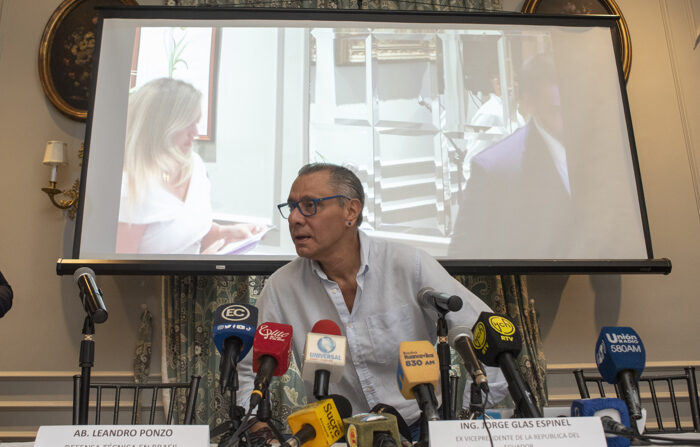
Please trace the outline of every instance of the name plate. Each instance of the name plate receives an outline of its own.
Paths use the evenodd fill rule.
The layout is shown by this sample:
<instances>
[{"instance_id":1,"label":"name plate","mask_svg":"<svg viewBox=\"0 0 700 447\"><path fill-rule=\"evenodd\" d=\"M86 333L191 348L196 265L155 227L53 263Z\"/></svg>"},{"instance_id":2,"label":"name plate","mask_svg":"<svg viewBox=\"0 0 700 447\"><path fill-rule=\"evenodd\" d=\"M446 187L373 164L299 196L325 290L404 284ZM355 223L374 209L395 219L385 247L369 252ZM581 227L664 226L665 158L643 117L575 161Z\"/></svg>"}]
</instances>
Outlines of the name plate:
<instances>
[{"instance_id":1,"label":"name plate","mask_svg":"<svg viewBox=\"0 0 700 447\"><path fill-rule=\"evenodd\" d=\"M578 417L570 418L499 419L490 419L486 420L495 447L560 447L564 445L568 447L593 447L597 446L606 447L606 443L600 419L596 417ZM484 420L434 421L429 422L430 446L459 447L490 447L489 435L484 425Z\"/></svg>"},{"instance_id":2,"label":"name plate","mask_svg":"<svg viewBox=\"0 0 700 447\"><path fill-rule=\"evenodd\" d=\"M38 431L34 446L39 447L209 447L209 427L205 425L80 425L74 426L41 426Z\"/></svg>"}]
</instances>

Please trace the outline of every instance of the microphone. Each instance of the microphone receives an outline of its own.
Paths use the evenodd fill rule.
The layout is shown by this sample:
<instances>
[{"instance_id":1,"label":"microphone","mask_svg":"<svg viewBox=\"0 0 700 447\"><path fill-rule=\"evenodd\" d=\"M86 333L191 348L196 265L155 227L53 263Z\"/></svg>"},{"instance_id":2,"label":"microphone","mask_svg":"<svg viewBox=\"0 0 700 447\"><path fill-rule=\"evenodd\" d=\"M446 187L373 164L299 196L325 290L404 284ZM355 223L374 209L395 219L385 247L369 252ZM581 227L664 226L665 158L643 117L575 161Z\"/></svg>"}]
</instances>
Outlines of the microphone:
<instances>
[{"instance_id":1,"label":"microphone","mask_svg":"<svg viewBox=\"0 0 700 447\"><path fill-rule=\"evenodd\" d=\"M313 381L313 394L318 401L328 398L329 383L336 383L340 381L343 375L345 364L347 343L337 324L331 320L320 320L313 325L312 332L307 334L304 352L304 363L302 369L302 379L306 381Z\"/></svg>"},{"instance_id":2,"label":"microphone","mask_svg":"<svg viewBox=\"0 0 700 447\"><path fill-rule=\"evenodd\" d=\"M396 416L388 413L379 414L373 413L363 413L343 420L347 428L346 433L347 445L354 447L396 447L401 446L401 438L399 432Z\"/></svg>"},{"instance_id":3,"label":"microphone","mask_svg":"<svg viewBox=\"0 0 700 447\"><path fill-rule=\"evenodd\" d=\"M487 312L482 312L472 328L475 352L477 357L484 365L499 367L503 372L507 382L509 392L522 416L530 418L542 418L541 412L534 401L531 391L523 379L515 360L521 350L522 344L521 337L514 324L505 316Z\"/></svg>"},{"instance_id":4,"label":"microphone","mask_svg":"<svg viewBox=\"0 0 700 447\"><path fill-rule=\"evenodd\" d=\"M234 382L234 376L238 362L246 356L252 347L258 318L258 311L255 306L243 304L224 304L215 311L213 320L212 333L214 344L221 355L220 368L220 383L221 393L224 394L227 388L232 385L237 386Z\"/></svg>"},{"instance_id":5,"label":"microphone","mask_svg":"<svg viewBox=\"0 0 700 447\"><path fill-rule=\"evenodd\" d=\"M343 420L351 415L352 409L350 403L343 396L335 395L330 398L309 404L291 414L288 418L288 425L293 433L292 437L285 442L281 447L297 447L304 445L311 447L329 447L344 436L345 431Z\"/></svg>"},{"instance_id":6,"label":"microphone","mask_svg":"<svg viewBox=\"0 0 700 447\"><path fill-rule=\"evenodd\" d=\"M439 312L446 312L451 311L455 312L461 309L463 304L461 298L455 295L451 295L444 293L436 292L433 288L425 287L419 290L417 297L419 303L422 307L435 309Z\"/></svg>"},{"instance_id":7,"label":"microphone","mask_svg":"<svg viewBox=\"0 0 700 447\"><path fill-rule=\"evenodd\" d=\"M95 323L102 323L106 321L108 317L108 313L104 304L102 294L95 281L95 274L93 270L87 267L81 267L75 271L73 277L80 290L80 296L84 309Z\"/></svg>"},{"instance_id":8,"label":"microphone","mask_svg":"<svg viewBox=\"0 0 700 447\"><path fill-rule=\"evenodd\" d=\"M637 384L645 365L645 349L639 336L631 327L602 327L595 349L596 363L602 378L608 383L618 385L623 399L627 406L631 419L638 420L642 418L641 402Z\"/></svg>"},{"instance_id":9,"label":"microphone","mask_svg":"<svg viewBox=\"0 0 700 447\"><path fill-rule=\"evenodd\" d=\"M467 370L470 374L474 383L476 383L485 393L489 392L487 377L483 370L482 366L475 353L471 338L471 332L467 326L455 326L448 331L448 340L449 344L461 357Z\"/></svg>"},{"instance_id":10,"label":"microphone","mask_svg":"<svg viewBox=\"0 0 700 447\"><path fill-rule=\"evenodd\" d=\"M578 399L573 401L571 407L571 415L575 417L600 417L603 424L604 431L607 433L628 434L634 434L633 430L629 428L630 422L627 405L621 399L613 398L596 398L592 399ZM606 434L607 447L629 447L630 441L628 438Z\"/></svg>"},{"instance_id":11,"label":"microphone","mask_svg":"<svg viewBox=\"0 0 700 447\"><path fill-rule=\"evenodd\" d=\"M272 322L267 322L260 325L255 333L253 347L253 372L257 372L254 382L254 388L251 393L250 404L251 411L259 403L268 387L273 376L281 376L286 372L289 366L293 328L289 325Z\"/></svg>"},{"instance_id":12,"label":"microphone","mask_svg":"<svg viewBox=\"0 0 700 447\"><path fill-rule=\"evenodd\" d=\"M427 341L405 341L400 343L399 352L399 359L397 373L397 380L400 391L404 398L408 400L415 398L421 410L428 421L440 420L437 410L438 403L434 391L437 385L440 374L436 351L432 344Z\"/></svg>"},{"instance_id":13,"label":"microphone","mask_svg":"<svg viewBox=\"0 0 700 447\"><path fill-rule=\"evenodd\" d=\"M400 436L402 440L411 440L411 432L408 425L400 413L394 407L387 404L380 403L371 408L370 413L379 414L389 414L393 415L396 419Z\"/></svg>"}]
</instances>

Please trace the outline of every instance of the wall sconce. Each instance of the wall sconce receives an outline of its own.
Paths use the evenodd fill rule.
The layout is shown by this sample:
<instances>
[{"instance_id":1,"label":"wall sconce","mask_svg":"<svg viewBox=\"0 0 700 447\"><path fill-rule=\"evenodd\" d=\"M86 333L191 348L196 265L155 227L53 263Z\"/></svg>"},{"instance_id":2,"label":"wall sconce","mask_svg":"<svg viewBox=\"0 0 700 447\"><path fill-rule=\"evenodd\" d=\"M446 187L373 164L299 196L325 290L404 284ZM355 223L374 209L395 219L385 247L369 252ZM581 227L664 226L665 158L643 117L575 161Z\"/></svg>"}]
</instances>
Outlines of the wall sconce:
<instances>
[{"instance_id":1,"label":"wall sconce","mask_svg":"<svg viewBox=\"0 0 700 447\"><path fill-rule=\"evenodd\" d=\"M70 218L74 220L77 210L80 181L76 180L70 190L61 190L56 187L56 178L58 166L67 164L65 157L65 153L66 143L59 141L48 141L46 147L43 164L51 167L49 187L42 189L49 197L54 206L63 210L67 210ZM68 199L55 199L60 195L66 196ZM79 154L82 159L82 149Z\"/></svg>"}]
</instances>

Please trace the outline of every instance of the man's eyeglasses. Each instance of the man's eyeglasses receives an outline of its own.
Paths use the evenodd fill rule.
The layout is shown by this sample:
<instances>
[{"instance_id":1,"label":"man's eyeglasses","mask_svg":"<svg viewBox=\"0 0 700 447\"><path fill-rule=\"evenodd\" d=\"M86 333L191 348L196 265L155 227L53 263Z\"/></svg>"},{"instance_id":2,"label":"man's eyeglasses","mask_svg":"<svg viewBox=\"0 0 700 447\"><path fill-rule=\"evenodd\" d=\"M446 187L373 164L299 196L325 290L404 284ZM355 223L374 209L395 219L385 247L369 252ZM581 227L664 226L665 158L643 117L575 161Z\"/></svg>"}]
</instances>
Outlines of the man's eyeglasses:
<instances>
[{"instance_id":1,"label":"man's eyeglasses","mask_svg":"<svg viewBox=\"0 0 700 447\"><path fill-rule=\"evenodd\" d=\"M349 200L348 197L341 195L330 196L321 198L309 199L303 199L299 201L290 201L277 205L278 208L283 218L287 219L296 207L304 217L310 217L316 214L318 210L318 203L332 199L340 198Z\"/></svg>"}]
</instances>

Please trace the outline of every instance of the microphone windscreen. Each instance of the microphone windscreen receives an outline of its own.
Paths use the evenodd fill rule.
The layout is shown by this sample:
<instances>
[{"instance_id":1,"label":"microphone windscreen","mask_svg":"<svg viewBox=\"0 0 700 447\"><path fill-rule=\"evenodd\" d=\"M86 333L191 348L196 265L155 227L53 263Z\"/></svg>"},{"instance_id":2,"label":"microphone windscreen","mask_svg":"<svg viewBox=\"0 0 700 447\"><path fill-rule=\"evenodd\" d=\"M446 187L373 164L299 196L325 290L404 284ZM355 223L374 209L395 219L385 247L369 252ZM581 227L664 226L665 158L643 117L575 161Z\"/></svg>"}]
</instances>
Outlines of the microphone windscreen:
<instances>
[{"instance_id":1,"label":"microphone windscreen","mask_svg":"<svg viewBox=\"0 0 700 447\"><path fill-rule=\"evenodd\" d=\"M400 434L406 439L411 439L411 432L408 425L405 420L399 412L394 407L387 404L379 403L373 407L370 411L371 413L384 414L388 413L395 416Z\"/></svg>"},{"instance_id":2,"label":"microphone windscreen","mask_svg":"<svg viewBox=\"0 0 700 447\"><path fill-rule=\"evenodd\" d=\"M332 445L345 434L345 428L340 414L333 399L325 399L304 406L289 415L287 419L289 427L294 434L299 433L306 424L314 428L315 435L312 439L308 439L303 445L307 447L326 447Z\"/></svg>"},{"instance_id":3,"label":"microphone windscreen","mask_svg":"<svg viewBox=\"0 0 700 447\"><path fill-rule=\"evenodd\" d=\"M364 413L348 418L344 418L344 423L347 429L346 432L347 445L351 447L372 447L376 445L385 445L377 443L377 435L384 434L391 437L397 446L401 445L401 438L398 427L396 416L389 413L380 414Z\"/></svg>"},{"instance_id":4,"label":"microphone windscreen","mask_svg":"<svg viewBox=\"0 0 700 447\"><path fill-rule=\"evenodd\" d=\"M302 379L311 382L315 381L315 374L317 370L324 370L330 372L329 382L336 383L340 381L344 372L346 360L347 341L345 336L327 335L323 333L309 332L306 337L302 370Z\"/></svg>"},{"instance_id":5,"label":"microphone windscreen","mask_svg":"<svg viewBox=\"0 0 700 447\"><path fill-rule=\"evenodd\" d=\"M630 370L634 371L636 381L641 376L645 365L645 350L640 337L631 327L602 327L595 349L595 357L597 366L602 378L608 383L613 384L617 383L618 375L621 371Z\"/></svg>"},{"instance_id":6,"label":"microphone windscreen","mask_svg":"<svg viewBox=\"0 0 700 447\"><path fill-rule=\"evenodd\" d=\"M213 341L219 353L223 353L225 340L230 337L238 337L242 342L242 347L237 361L242 360L250 350L253 344L258 318L258 309L252 305L240 304L226 304L218 307L214 314L212 330Z\"/></svg>"},{"instance_id":7,"label":"microphone windscreen","mask_svg":"<svg viewBox=\"0 0 700 447\"><path fill-rule=\"evenodd\" d=\"M399 352L399 359L397 373L397 380L400 392L405 399L414 399L415 397L413 390L414 387L420 384L431 384L435 387L437 387L440 374L437 354L433 345L427 341L405 341L400 343Z\"/></svg>"},{"instance_id":8,"label":"microphone windscreen","mask_svg":"<svg viewBox=\"0 0 700 447\"><path fill-rule=\"evenodd\" d=\"M472 329L474 350L479 360L485 365L496 367L500 366L498 358L502 353L510 353L515 357L520 353L522 346L522 342L521 337L515 325L505 316L483 311Z\"/></svg>"},{"instance_id":9,"label":"microphone windscreen","mask_svg":"<svg viewBox=\"0 0 700 447\"><path fill-rule=\"evenodd\" d=\"M341 418L349 418L352 414L352 406L348 399L341 395L335 394L331 394L328 398L332 399Z\"/></svg>"},{"instance_id":10,"label":"microphone windscreen","mask_svg":"<svg viewBox=\"0 0 700 447\"><path fill-rule=\"evenodd\" d=\"M316 322L312 328L311 332L315 333L332 335L339 336L341 335L341 331L339 326L333 321L328 319L324 319Z\"/></svg>"},{"instance_id":11,"label":"microphone windscreen","mask_svg":"<svg viewBox=\"0 0 700 447\"><path fill-rule=\"evenodd\" d=\"M273 375L280 376L286 372L289 366L293 330L291 325L272 322L265 322L259 326L254 336L253 351L253 371L258 372L261 357L266 356L272 356L276 361L277 365Z\"/></svg>"},{"instance_id":12,"label":"microphone windscreen","mask_svg":"<svg viewBox=\"0 0 700 447\"><path fill-rule=\"evenodd\" d=\"M573 401L571 407L571 416L576 417L599 417L608 416L621 423L626 427L630 428L630 419L627 405L621 399L613 398L593 398L591 399L578 399ZM630 445L630 439L619 436L611 436L607 435L606 440L608 447L626 447Z\"/></svg>"}]
</instances>

